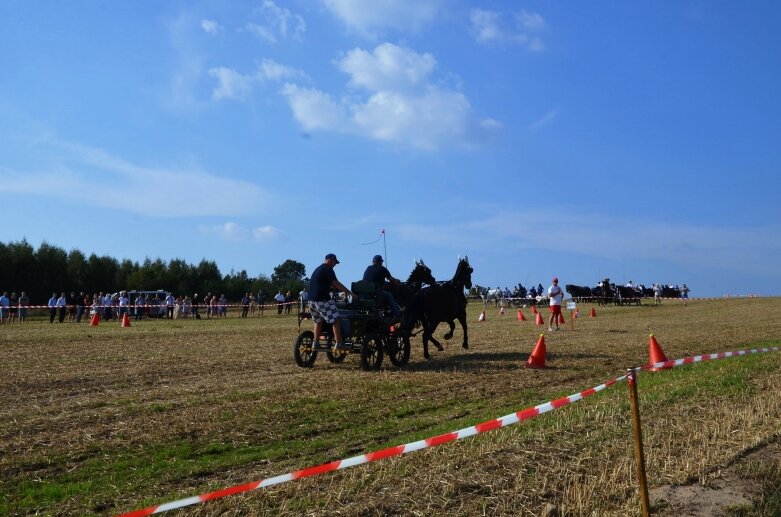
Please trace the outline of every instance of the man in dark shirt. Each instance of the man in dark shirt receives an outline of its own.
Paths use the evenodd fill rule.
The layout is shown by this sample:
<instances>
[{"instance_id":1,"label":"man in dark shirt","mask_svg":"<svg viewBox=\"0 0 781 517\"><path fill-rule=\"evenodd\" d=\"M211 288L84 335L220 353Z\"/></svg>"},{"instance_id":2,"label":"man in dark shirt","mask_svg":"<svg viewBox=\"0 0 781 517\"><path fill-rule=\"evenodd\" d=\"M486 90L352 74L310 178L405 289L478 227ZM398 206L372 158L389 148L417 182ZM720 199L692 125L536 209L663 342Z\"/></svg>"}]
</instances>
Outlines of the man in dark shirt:
<instances>
[{"instance_id":1,"label":"man in dark shirt","mask_svg":"<svg viewBox=\"0 0 781 517\"><path fill-rule=\"evenodd\" d=\"M363 281L369 281L375 284L377 289L382 293L386 300L388 306L390 306L396 318L400 318L401 311L394 298L392 293L383 288L385 279L395 284L400 284L399 280L393 277L387 268L383 266L383 257L380 255L375 255L372 260L372 264L365 270L363 277Z\"/></svg>"},{"instance_id":2,"label":"man in dark shirt","mask_svg":"<svg viewBox=\"0 0 781 517\"><path fill-rule=\"evenodd\" d=\"M355 299L357 298L351 291L338 281L333 268L340 262L332 252L325 256L324 263L317 267L312 274L307 295L310 310L314 323L315 344L319 340L323 321L332 325L334 338L336 341L335 350L346 350L350 348L344 344L340 326L338 309L334 301L330 296L330 288L336 289Z\"/></svg>"}]
</instances>

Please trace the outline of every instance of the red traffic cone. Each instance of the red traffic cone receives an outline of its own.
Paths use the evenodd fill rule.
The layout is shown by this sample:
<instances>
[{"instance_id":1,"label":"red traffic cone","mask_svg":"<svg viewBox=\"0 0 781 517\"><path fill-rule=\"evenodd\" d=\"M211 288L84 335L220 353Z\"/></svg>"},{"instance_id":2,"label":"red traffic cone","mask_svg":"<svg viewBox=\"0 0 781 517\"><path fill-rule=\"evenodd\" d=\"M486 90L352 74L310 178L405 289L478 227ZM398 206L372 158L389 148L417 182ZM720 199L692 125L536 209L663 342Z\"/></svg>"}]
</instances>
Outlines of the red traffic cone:
<instances>
[{"instance_id":1,"label":"red traffic cone","mask_svg":"<svg viewBox=\"0 0 781 517\"><path fill-rule=\"evenodd\" d=\"M539 311L537 311L535 306L533 304L531 307L531 313L535 314Z\"/></svg>"},{"instance_id":2,"label":"red traffic cone","mask_svg":"<svg viewBox=\"0 0 781 517\"><path fill-rule=\"evenodd\" d=\"M574 314L574 318L578 318L579 316L579 309L576 309Z\"/></svg>"},{"instance_id":3,"label":"red traffic cone","mask_svg":"<svg viewBox=\"0 0 781 517\"><path fill-rule=\"evenodd\" d=\"M559 313L559 315L558 320L559 324L565 324L565 320L562 313Z\"/></svg>"},{"instance_id":4,"label":"red traffic cone","mask_svg":"<svg viewBox=\"0 0 781 517\"><path fill-rule=\"evenodd\" d=\"M594 307L592 307L590 312L590 316L591 318L595 318L596 316L596 311Z\"/></svg>"},{"instance_id":5,"label":"red traffic cone","mask_svg":"<svg viewBox=\"0 0 781 517\"><path fill-rule=\"evenodd\" d=\"M540 334L540 336L531 354L528 359L526 364L526 368L545 368L546 351L546 347L544 338L544 334Z\"/></svg>"},{"instance_id":6,"label":"red traffic cone","mask_svg":"<svg viewBox=\"0 0 781 517\"><path fill-rule=\"evenodd\" d=\"M125 313L121 321L121 327L129 327L131 326L129 317L127 313Z\"/></svg>"},{"instance_id":7,"label":"red traffic cone","mask_svg":"<svg viewBox=\"0 0 781 517\"><path fill-rule=\"evenodd\" d=\"M100 317L98 313L95 313L92 317L90 322L90 326L98 326L100 321Z\"/></svg>"},{"instance_id":8,"label":"red traffic cone","mask_svg":"<svg viewBox=\"0 0 781 517\"><path fill-rule=\"evenodd\" d=\"M668 361L668 360L657 341L653 334L650 334L649 341L649 364L654 364ZM651 368L650 371L659 371L665 368Z\"/></svg>"},{"instance_id":9,"label":"red traffic cone","mask_svg":"<svg viewBox=\"0 0 781 517\"><path fill-rule=\"evenodd\" d=\"M500 315L504 315L505 314L505 310L504 307L501 307L499 313Z\"/></svg>"},{"instance_id":10,"label":"red traffic cone","mask_svg":"<svg viewBox=\"0 0 781 517\"><path fill-rule=\"evenodd\" d=\"M537 312L536 315L536 319L535 324L539 326L544 324L543 318L539 312Z\"/></svg>"},{"instance_id":11,"label":"red traffic cone","mask_svg":"<svg viewBox=\"0 0 781 517\"><path fill-rule=\"evenodd\" d=\"M526 319L524 315L520 309L518 311L517 319L520 321L525 321Z\"/></svg>"},{"instance_id":12,"label":"red traffic cone","mask_svg":"<svg viewBox=\"0 0 781 517\"><path fill-rule=\"evenodd\" d=\"M486 319L485 310L483 310L480 315L478 319L479 322L484 322Z\"/></svg>"}]
</instances>

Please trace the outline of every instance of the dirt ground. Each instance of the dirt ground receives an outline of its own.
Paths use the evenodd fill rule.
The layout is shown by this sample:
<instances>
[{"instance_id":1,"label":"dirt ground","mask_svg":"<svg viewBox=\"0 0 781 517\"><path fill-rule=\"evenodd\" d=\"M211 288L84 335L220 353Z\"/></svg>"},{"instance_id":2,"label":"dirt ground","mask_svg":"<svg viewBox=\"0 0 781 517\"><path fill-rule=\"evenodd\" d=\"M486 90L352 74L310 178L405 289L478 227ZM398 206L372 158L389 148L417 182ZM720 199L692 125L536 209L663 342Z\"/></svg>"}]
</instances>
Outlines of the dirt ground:
<instances>
[{"instance_id":1,"label":"dirt ground","mask_svg":"<svg viewBox=\"0 0 781 517\"><path fill-rule=\"evenodd\" d=\"M242 320L232 313L227 320L143 321L123 329L115 321L95 327L39 322L0 329L0 512L12 515L102 515L122 512L239 484L448 432L595 386L649 360L649 333L654 333L669 359L780 343L781 299L745 299L665 304L661 307L596 307L597 318L588 318L590 305L581 305L581 318L557 333L535 325L527 307L523 323L515 318L516 309L488 308L486 322L478 322L481 305L469 304L469 350L460 348L462 331L427 363L416 340L408 367L395 368L386 360L379 372L362 372L354 356L335 366L321 356L312 368L297 368L290 352L298 331L295 315ZM638 510L638 500L626 414L625 384L577 404L505 429L398 458L190 507L178 515L539 515L548 503L565 515L628 515ZM781 352L763 358L728 360L666 372L639 375L649 478L657 511L669 515L711 515L759 506L766 490L757 472L778 472L781 425ZM543 329L547 345L547 367L541 371L523 367Z\"/></svg>"}]
</instances>

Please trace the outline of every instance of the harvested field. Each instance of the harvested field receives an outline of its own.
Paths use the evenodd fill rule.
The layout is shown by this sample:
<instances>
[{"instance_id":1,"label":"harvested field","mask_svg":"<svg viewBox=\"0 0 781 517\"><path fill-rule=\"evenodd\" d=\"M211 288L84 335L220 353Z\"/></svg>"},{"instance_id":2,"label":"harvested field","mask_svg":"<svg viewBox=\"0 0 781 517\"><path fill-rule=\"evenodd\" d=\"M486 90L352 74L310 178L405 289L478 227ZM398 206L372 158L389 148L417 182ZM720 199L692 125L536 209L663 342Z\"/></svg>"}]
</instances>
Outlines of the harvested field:
<instances>
[{"instance_id":1,"label":"harvested field","mask_svg":"<svg viewBox=\"0 0 781 517\"><path fill-rule=\"evenodd\" d=\"M33 323L0 326L0 515L82 515L119 513L256 480L466 427L601 384L648 360L648 335L653 332L668 358L781 344L781 298L765 298L663 303L661 307L597 307L597 318L587 318L591 305L582 305L573 330L546 333L548 369L534 370L523 368L540 332L524 308L528 321L517 322L514 308L502 316L489 307L487 322L477 323L482 304L469 305L470 350L462 350L460 328L444 352L432 352L433 362L423 361L419 338L415 338L409 367L398 370L386 360L381 372L361 372L355 355L334 366L321 354L311 370L296 367L291 348L298 331L295 315L209 320L141 321L126 329L113 322L99 325ZM564 515L639 515L626 382L604 392L523 423L424 451L189 507L178 515L538 515L551 503ZM781 440L781 351L640 374L638 383L649 481L657 513L703 515L742 511L741 515L776 515L781 512L779 444ZM703 490L692 489L688 508L680 505L681 486L726 490L724 486L740 486L739 493L704 513L696 513Z\"/></svg>"}]
</instances>

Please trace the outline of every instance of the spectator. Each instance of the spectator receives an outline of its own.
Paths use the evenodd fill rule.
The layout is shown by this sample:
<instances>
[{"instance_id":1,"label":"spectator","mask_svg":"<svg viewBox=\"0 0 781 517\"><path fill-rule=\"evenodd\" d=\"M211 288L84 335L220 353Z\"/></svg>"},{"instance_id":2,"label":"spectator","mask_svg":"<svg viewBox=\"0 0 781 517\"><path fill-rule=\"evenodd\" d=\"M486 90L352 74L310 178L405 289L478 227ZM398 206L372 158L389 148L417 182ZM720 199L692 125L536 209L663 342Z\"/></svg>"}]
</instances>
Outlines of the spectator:
<instances>
[{"instance_id":1,"label":"spectator","mask_svg":"<svg viewBox=\"0 0 781 517\"><path fill-rule=\"evenodd\" d=\"M284 307L285 297L285 296L280 289L276 296L273 298L276 300L277 304L278 315L281 315Z\"/></svg>"},{"instance_id":2,"label":"spectator","mask_svg":"<svg viewBox=\"0 0 781 517\"><path fill-rule=\"evenodd\" d=\"M166 311L166 315L168 319L174 319L174 308L176 300L172 293L168 293L168 294L165 298Z\"/></svg>"},{"instance_id":3,"label":"spectator","mask_svg":"<svg viewBox=\"0 0 781 517\"><path fill-rule=\"evenodd\" d=\"M661 284L657 284L655 283L653 287L655 305L659 305L661 304L662 292L662 288Z\"/></svg>"},{"instance_id":4,"label":"spectator","mask_svg":"<svg viewBox=\"0 0 781 517\"><path fill-rule=\"evenodd\" d=\"M266 296L262 291L258 291L258 300L259 316L263 316L266 300Z\"/></svg>"},{"instance_id":5,"label":"spectator","mask_svg":"<svg viewBox=\"0 0 781 517\"><path fill-rule=\"evenodd\" d=\"M195 319L200 320L201 318L199 311L199 298L197 293L195 293L191 301L191 306L192 314Z\"/></svg>"},{"instance_id":6,"label":"spectator","mask_svg":"<svg viewBox=\"0 0 781 517\"><path fill-rule=\"evenodd\" d=\"M9 322L13 324L16 319L18 308L18 298L17 293L13 292L9 298L9 307L8 311L9 315Z\"/></svg>"},{"instance_id":7,"label":"spectator","mask_svg":"<svg viewBox=\"0 0 781 517\"><path fill-rule=\"evenodd\" d=\"M249 311L251 300L251 294L249 293L245 293L241 301L242 309L241 317L246 319Z\"/></svg>"},{"instance_id":8,"label":"spectator","mask_svg":"<svg viewBox=\"0 0 781 517\"><path fill-rule=\"evenodd\" d=\"M118 301L119 307L119 316L120 320L123 319L125 314L129 314L129 309L130 301L127 295L126 291L121 291L119 297Z\"/></svg>"},{"instance_id":9,"label":"spectator","mask_svg":"<svg viewBox=\"0 0 781 517\"><path fill-rule=\"evenodd\" d=\"M684 306L687 306L688 296L689 291L690 293L690 287L689 289L685 282L681 288L681 297L684 301Z\"/></svg>"},{"instance_id":10,"label":"spectator","mask_svg":"<svg viewBox=\"0 0 781 517\"><path fill-rule=\"evenodd\" d=\"M210 315L217 319L219 317L218 310L218 299L216 295L217 294L213 295L212 296L210 301L209 302Z\"/></svg>"},{"instance_id":11,"label":"spectator","mask_svg":"<svg viewBox=\"0 0 781 517\"><path fill-rule=\"evenodd\" d=\"M299 294L299 301L300 311L298 312L304 312L306 309L307 297L307 293L306 288L302 288L302 289Z\"/></svg>"},{"instance_id":12,"label":"spectator","mask_svg":"<svg viewBox=\"0 0 781 517\"><path fill-rule=\"evenodd\" d=\"M59 311L59 316L58 320L60 324L64 322L68 304L68 301L64 291L56 301L56 305Z\"/></svg>"},{"instance_id":13,"label":"spectator","mask_svg":"<svg viewBox=\"0 0 781 517\"><path fill-rule=\"evenodd\" d=\"M292 309L292 306L294 302L294 298L291 292L292 291L287 291L285 298L285 306L284 310L285 314L290 314Z\"/></svg>"},{"instance_id":14,"label":"spectator","mask_svg":"<svg viewBox=\"0 0 781 517\"><path fill-rule=\"evenodd\" d=\"M134 301L135 307L135 316L134 320L139 321L143 318L145 310L146 303L146 299L142 293L138 293Z\"/></svg>"},{"instance_id":15,"label":"spectator","mask_svg":"<svg viewBox=\"0 0 781 517\"><path fill-rule=\"evenodd\" d=\"M220 317L227 318L227 311L228 305L227 298L225 294L221 294L221 295L218 302L219 303L218 312Z\"/></svg>"},{"instance_id":16,"label":"spectator","mask_svg":"<svg viewBox=\"0 0 781 517\"><path fill-rule=\"evenodd\" d=\"M29 303L29 298L24 290L22 291L18 301L19 309L19 319L20 323L24 323L26 320Z\"/></svg>"},{"instance_id":17,"label":"spectator","mask_svg":"<svg viewBox=\"0 0 781 517\"><path fill-rule=\"evenodd\" d=\"M555 322L557 332L559 329L559 319L561 316L561 305L564 293L562 289L558 285L558 278L554 277L552 280L552 284L548 290L548 295L550 303L549 331L553 330L553 323Z\"/></svg>"},{"instance_id":18,"label":"spectator","mask_svg":"<svg viewBox=\"0 0 781 517\"><path fill-rule=\"evenodd\" d=\"M5 290L0 297L0 324L8 321L9 315L10 299L8 298L8 294Z\"/></svg>"},{"instance_id":19,"label":"spectator","mask_svg":"<svg viewBox=\"0 0 781 517\"><path fill-rule=\"evenodd\" d=\"M76 320L77 306L77 302L76 293L72 291L68 299L69 303L67 313L68 311L68 322L75 322Z\"/></svg>"},{"instance_id":20,"label":"spectator","mask_svg":"<svg viewBox=\"0 0 781 517\"><path fill-rule=\"evenodd\" d=\"M57 313L57 302L58 298L57 297L56 292L53 292L51 297L48 303L48 307L50 312L50 323L53 323Z\"/></svg>"},{"instance_id":21,"label":"spectator","mask_svg":"<svg viewBox=\"0 0 781 517\"><path fill-rule=\"evenodd\" d=\"M87 307L91 306L91 299L89 295L81 291L80 295L80 313L77 309L77 323L81 323L80 322Z\"/></svg>"}]
</instances>

